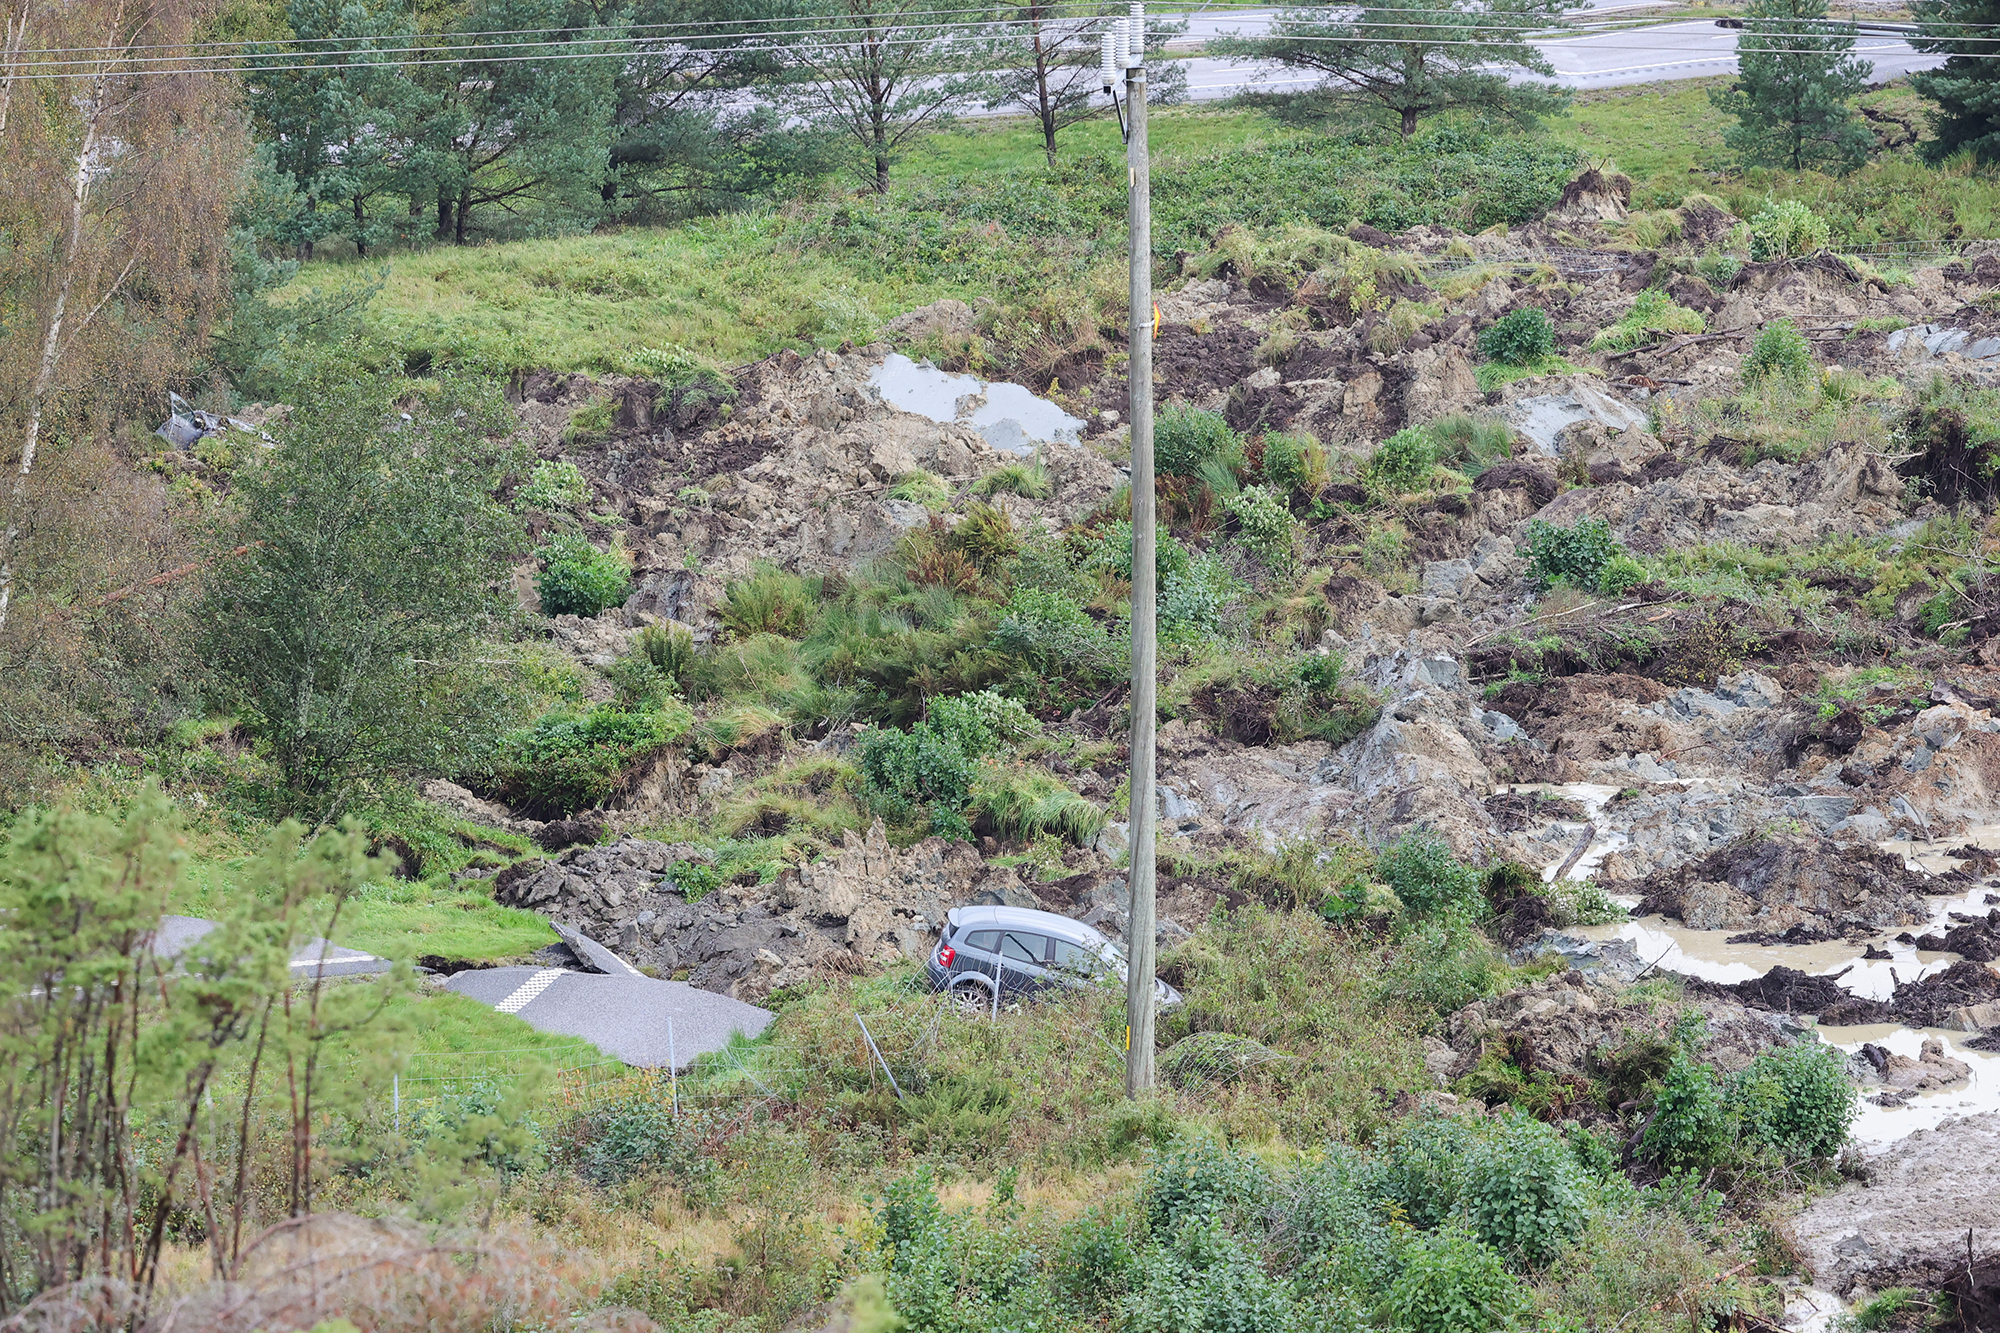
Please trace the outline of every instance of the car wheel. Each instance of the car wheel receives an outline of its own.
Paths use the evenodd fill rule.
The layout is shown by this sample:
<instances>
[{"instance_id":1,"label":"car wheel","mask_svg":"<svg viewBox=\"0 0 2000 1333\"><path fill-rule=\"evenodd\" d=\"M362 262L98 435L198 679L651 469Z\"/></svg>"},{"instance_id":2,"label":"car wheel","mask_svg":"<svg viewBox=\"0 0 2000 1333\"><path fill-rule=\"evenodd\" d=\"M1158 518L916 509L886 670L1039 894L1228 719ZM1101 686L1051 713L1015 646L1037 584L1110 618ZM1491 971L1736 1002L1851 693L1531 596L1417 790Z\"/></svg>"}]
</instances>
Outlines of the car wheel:
<instances>
[{"instance_id":1,"label":"car wheel","mask_svg":"<svg viewBox=\"0 0 2000 1333\"><path fill-rule=\"evenodd\" d=\"M950 997L958 1012L972 1016L983 1016L992 1013L993 997L991 989L981 982L969 981L956 984L951 988Z\"/></svg>"}]
</instances>

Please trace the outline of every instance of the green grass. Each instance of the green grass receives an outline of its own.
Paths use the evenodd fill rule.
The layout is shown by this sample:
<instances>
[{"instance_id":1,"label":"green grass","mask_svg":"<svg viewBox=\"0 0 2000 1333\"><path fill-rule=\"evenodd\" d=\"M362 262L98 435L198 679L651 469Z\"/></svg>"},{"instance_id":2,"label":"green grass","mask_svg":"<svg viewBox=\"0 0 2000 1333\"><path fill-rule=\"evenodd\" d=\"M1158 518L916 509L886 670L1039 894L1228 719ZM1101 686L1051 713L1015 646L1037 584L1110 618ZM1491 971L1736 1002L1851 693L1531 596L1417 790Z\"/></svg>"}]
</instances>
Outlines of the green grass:
<instances>
[{"instance_id":1,"label":"green grass","mask_svg":"<svg viewBox=\"0 0 2000 1333\"><path fill-rule=\"evenodd\" d=\"M459 890L439 881L391 881L365 886L348 904L334 930L335 943L398 960L413 960L426 954L479 961L519 958L557 941L545 919L532 912L499 906L482 883ZM213 918L221 914L234 890L233 868L241 862L195 864L189 870L183 890L171 901L172 910L186 915Z\"/></svg>"},{"instance_id":2,"label":"green grass","mask_svg":"<svg viewBox=\"0 0 2000 1333\"><path fill-rule=\"evenodd\" d=\"M1711 105L1707 92L1734 82L1728 77L1718 77L1586 92L1577 95L1568 114L1549 120L1551 134L1597 160L1610 159L1642 188L1651 185L1669 193L1677 186L1683 194L1702 187L1687 177L1722 151L1722 133L1731 120ZM1677 205L1678 197L1665 202Z\"/></svg>"},{"instance_id":3,"label":"green grass","mask_svg":"<svg viewBox=\"0 0 2000 1333\"><path fill-rule=\"evenodd\" d=\"M425 955L479 961L521 958L557 940L546 919L534 912L499 906L483 885L461 890L422 882L394 881L366 887L346 909L336 942L394 959L414 959Z\"/></svg>"},{"instance_id":4,"label":"green grass","mask_svg":"<svg viewBox=\"0 0 2000 1333\"><path fill-rule=\"evenodd\" d=\"M721 365L745 364L788 344L834 345L846 338L869 338L886 317L949 293L942 287L913 286L860 276L816 254L802 254L787 244L785 219L776 213L712 218L678 227L405 253L390 260L367 316L368 338L379 359L415 368L446 360L499 372L531 368L640 373L640 349L683 347ZM331 287L375 270L349 260L307 264L280 297Z\"/></svg>"},{"instance_id":5,"label":"green grass","mask_svg":"<svg viewBox=\"0 0 2000 1333\"><path fill-rule=\"evenodd\" d=\"M431 995L405 994L391 999L376 1027L360 1032L359 1041L391 1044L399 1054L410 1056L486 1054L498 1052L513 1056L555 1058L573 1062L580 1058L608 1058L582 1038L539 1032L516 1016L499 1013L484 1003L449 991Z\"/></svg>"}]
</instances>

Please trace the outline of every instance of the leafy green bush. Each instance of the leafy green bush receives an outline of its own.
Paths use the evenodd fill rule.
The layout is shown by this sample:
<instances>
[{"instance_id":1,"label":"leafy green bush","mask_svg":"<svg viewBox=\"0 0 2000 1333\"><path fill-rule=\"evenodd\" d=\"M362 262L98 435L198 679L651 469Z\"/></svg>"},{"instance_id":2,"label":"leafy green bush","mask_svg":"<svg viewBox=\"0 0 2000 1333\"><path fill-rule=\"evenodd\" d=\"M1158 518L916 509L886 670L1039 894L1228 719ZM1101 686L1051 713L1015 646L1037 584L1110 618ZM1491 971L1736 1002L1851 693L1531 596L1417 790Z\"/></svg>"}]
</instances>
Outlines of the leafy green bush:
<instances>
[{"instance_id":1,"label":"leafy green bush","mask_svg":"<svg viewBox=\"0 0 2000 1333\"><path fill-rule=\"evenodd\" d=\"M1376 1188L1400 1207L1411 1225L1426 1231L1440 1226L1457 1211L1476 1137L1473 1124L1465 1118L1427 1109L1404 1120L1380 1165Z\"/></svg>"},{"instance_id":2,"label":"leafy green bush","mask_svg":"<svg viewBox=\"0 0 2000 1333\"><path fill-rule=\"evenodd\" d=\"M1756 384L1773 377L1799 384L1809 384L1818 378L1819 370L1808 341L1792 320L1780 319L1769 324L1757 337L1742 364L1741 375L1745 384Z\"/></svg>"},{"instance_id":3,"label":"leafy green bush","mask_svg":"<svg viewBox=\"0 0 2000 1333\"><path fill-rule=\"evenodd\" d=\"M1434 1014L1446 1015L1491 992L1505 973L1505 964L1484 934L1461 919L1441 918L1422 922L1403 939L1391 968L1383 975L1379 995L1383 1001Z\"/></svg>"},{"instance_id":4,"label":"leafy green bush","mask_svg":"<svg viewBox=\"0 0 2000 1333\"><path fill-rule=\"evenodd\" d=\"M1272 1182L1268 1171L1255 1157L1205 1140L1153 1156L1140 1191L1140 1203L1150 1232L1160 1237L1190 1221L1240 1221L1263 1206L1271 1196Z\"/></svg>"},{"instance_id":5,"label":"leafy green bush","mask_svg":"<svg viewBox=\"0 0 2000 1333\"><path fill-rule=\"evenodd\" d=\"M1649 575L1647 566L1627 552L1620 551L1609 559L1600 569L1597 582L1599 589L1607 595L1616 596L1646 581Z\"/></svg>"},{"instance_id":6,"label":"leafy green bush","mask_svg":"<svg viewBox=\"0 0 2000 1333\"><path fill-rule=\"evenodd\" d=\"M1347 1145L1331 1144L1321 1160L1296 1170L1269 1211L1271 1249L1279 1264L1295 1273L1303 1302L1323 1308L1344 1298L1366 1308L1374 1305L1398 1272L1409 1225L1384 1203L1400 1201L1393 1189L1385 1193L1383 1168ZM1440 1117L1422 1111L1404 1122L1406 1126Z\"/></svg>"},{"instance_id":7,"label":"leafy green bush","mask_svg":"<svg viewBox=\"0 0 2000 1333\"><path fill-rule=\"evenodd\" d=\"M1560 527L1539 519L1530 520L1527 531L1529 563L1528 575L1540 588L1548 588L1560 581L1579 588L1596 587L1607 564L1622 551L1604 519L1592 516L1580 519L1568 528Z\"/></svg>"},{"instance_id":8,"label":"leafy green bush","mask_svg":"<svg viewBox=\"0 0 2000 1333\"><path fill-rule=\"evenodd\" d=\"M1282 499L1268 487L1252 485L1225 500L1225 508L1237 524L1237 540L1261 563L1275 572L1288 572L1296 562L1298 535L1296 522Z\"/></svg>"},{"instance_id":9,"label":"leafy green bush","mask_svg":"<svg viewBox=\"0 0 2000 1333\"><path fill-rule=\"evenodd\" d=\"M1759 213L1749 223L1751 258L1760 262L1810 254L1829 245L1830 229L1827 220L1799 201L1787 199L1777 203Z\"/></svg>"},{"instance_id":10,"label":"leafy green bush","mask_svg":"<svg viewBox=\"0 0 2000 1333\"><path fill-rule=\"evenodd\" d=\"M700 367L700 361L692 351L677 343L668 342L663 349L649 346L640 348L630 356L632 363L641 374L660 381L675 381L690 375Z\"/></svg>"},{"instance_id":11,"label":"leafy green bush","mask_svg":"<svg viewBox=\"0 0 2000 1333\"><path fill-rule=\"evenodd\" d=\"M1064 1226L1057 1248L1055 1272L1060 1293L1077 1308L1101 1317L1116 1309L1136 1281L1139 1251L1132 1240L1130 1220L1122 1213L1100 1208L1089 1211Z\"/></svg>"},{"instance_id":12,"label":"leafy green bush","mask_svg":"<svg viewBox=\"0 0 2000 1333\"><path fill-rule=\"evenodd\" d=\"M1640 1142L1643 1154L1671 1170L1685 1167L1704 1168L1718 1161L1727 1150L1736 1131L1721 1086L1711 1067L1677 1052L1655 1095L1653 1115Z\"/></svg>"},{"instance_id":13,"label":"leafy green bush","mask_svg":"<svg viewBox=\"0 0 2000 1333\"><path fill-rule=\"evenodd\" d=\"M1019 703L988 690L960 696L937 697L928 702L928 716L907 733L885 728L871 732L864 742L860 766L866 794L874 807L893 818L906 819L927 806L933 833L965 839L971 833L963 812L971 799L978 761L1004 741L1029 736L1040 727Z\"/></svg>"},{"instance_id":14,"label":"leafy green bush","mask_svg":"<svg viewBox=\"0 0 2000 1333\"><path fill-rule=\"evenodd\" d=\"M1501 1257L1491 1246L1461 1231L1450 1229L1416 1237L1404 1251L1402 1268L1382 1305L1389 1326L1412 1333L1486 1333L1508 1327L1530 1307L1525 1289L1507 1272Z\"/></svg>"},{"instance_id":15,"label":"leafy green bush","mask_svg":"<svg viewBox=\"0 0 2000 1333\"><path fill-rule=\"evenodd\" d=\"M546 615L572 614L589 618L608 608L621 605L631 593L631 578L626 563L613 553L599 551L583 538L572 534L557 534L538 553L543 563L537 578L537 590Z\"/></svg>"},{"instance_id":16,"label":"leafy green bush","mask_svg":"<svg viewBox=\"0 0 2000 1333\"><path fill-rule=\"evenodd\" d=\"M1240 600L1246 589L1221 559L1209 553L1191 557L1186 568L1164 577L1158 601L1158 632L1162 643L1194 643L1220 635L1226 612Z\"/></svg>"},{"instance_id":17,"label":"leafy green bush","mask_svg":"<svg viewBox=\"0 0 2000 1333\"><path fill-rule=\"evenodd\" d=\"M633 711L603 703L581 713L561 708L502 738L491 776L500 797L537 817L562 817L603 803L619 792L649 758L688 734L693 717L685 707L671 701L656 711Z\"/></svg>"},{"instance_id":18,"label":"leafy green bush","mask_svg":"<svg viewBox=\"0 0 2000 1333\"><path fill-rule=\"evenodd\" d=\"M1199 479L1205 465L1217 461L1233 467L1241 459L1242 441L1220 413L1200 410L1176 402L1157 413L1154 430L1155 468L1160 475Z\"/></svg>"},{"instance_id":19,"label":"leafy green bush","mask_svg":"<svg viewBox=\"0 0 2000 1333\"><path fill-rule=\"evenodd\" d=\"M908 732L885 728L870 732L864 743L860 768L871 804L891 818L908 819L919 806L928 806L932 833L969 840L970 829L963 815L976 773L975 760L956 745L922 724Z\"/></svg>"},{"instance_id":20,"label":"leafy green bush","mask_svg":"<svg viewBox=\"0 0 2000 1333\"><path fill-rule=\"evenodd\" d=\"M1446 916L1470 919L1484 909L1483 874L1459 860L1444 840L1430 828L1417 828L1406 833L1382 851L1378 859L1377 873L1395 892L1407 909L1417 917Z\"/></svg>"},{"instance_id":21,"label":"leafy green bush","mask_svg":"<svg viewBox=\"0 0 2000 1333\"><path fill-rule=\"evenodd\" d=\"M576 464L566 461L542 461L535 464L528 482L520 488L515 497L516 509L556 513L578 508L591 498L591 488Z\"/></svg>"},{"instance_id":22,"label":"leafy green bush","mask_svg":"<svg viewBox=\"0 0 2000 1333\"><path fill-rule=\"evenodd\" d=\"M974 758L982 757L1004 742L1014 742L1036 734L1041 730L1040 723L1018 702L989 689L955 696L940 696L929 701L927 724L938 736Z\"/></svg>"},{"instance_id":23,"label":"leafy green bush","mask_svg":"<svg viewBox=\"0 0 2000 1333\"><path fill-rule=\"evenodd\" d=\"M997 651L1020 660L1044 685L1070 683L1087 686L1123 673L1128 666L1129 644L1090 616L1072 594L1064 590L1018 582L990 641Z\"/></svg>"},{"instance_id":24,"label":"leafy green bush","mask_svg":"<svg viewBox=\"0 0 2000 1333\"><path fill-rule=\"evenodd\" d=\"M1532 367L1555 354L1557 345L1554 325L1547 313L1538 309L1528 308L1510 312L1497 320L1479 335L1476 345L1479 353L1490 361L1512 366Z\"/></svg>"},{"instance_id":25,"label":"leafy green bush","mask_svg":"<svg viewBox=\"0 0 2000 1333\"><path fill-rule=\"evenodd\" d=\"M708 1112L692 1110L676 1115L674 1107L649 1091L577 1114L561 1124L553 1138L551 1158L595 1185L614 1187L646 1172L661 1172L686 1189L700 1187L712 1177L717 1160L704 1146L717 1129Z\"/></svg>"},{"instance_id":26,"label":"leafy green bush","mask_svg":"<svg viewBox=\"0 0 2000 1333\"><path fill-rule=\"evenodd\" d=\"M720 887L723 876L714 865L701 861L677 860L670 865L667 876L673 887L687 901L696 901Z\"/></svg>"},{"instance_id":27,"label":"leafy green bush","mask_svg":"<svg viewBox=\"0 0 2000 1333\"><path fill-rule=\"evenodd\" d=\"M1292 1326L1294 1307L1285 1285L1267 1273L1254 1246L1212 1221L1196 1221L1177 1229L1164 1242L1151 1245L1140 1256L1134 1290L1126 1302L1123 1328L1133 1333L1283 1333Z\"/></svg>"},{"instance_id":28,"label":"leafy green bush","mask_svg":"<svg viewBox=\"0 0 2000 1333\"><path fill-rule=\"evenodd\" d=\"M1519 1113L1509 1118L1471 1152L1461 1196L1465 1215L1475 1235L1502 1253L1534 1269L1548 1265L1583 1227L1585 1202L1574 1154L1554 1128Z\"/></svg>"},{"instance_id":29,"label":"leafy green bush","mask_svg":"<svg viewBox=\"0 0 2000 1333\"><path fill-rule=\"evenodd\" d=\"M1372 454L1365 468L1366 477L1391 493L1413 492L1426 484L1436 460L1435 446L1430 434L1422 428L1405 427L1383 441Z\"/></svg>"},{"instance_id":30,"label":"leafy green bush","mask_svg":"<svg viewBox=\"0 0 2000 1333\"><path fill-rule=\"evenodd\" d=\"M891 1183L875 1216L889 1257L886 1293L898 1327L912 1333L977 1333L996 1328L1040 1329L1054 1326L1055 1296L1032 1236L1018 1223L1018 1206L1011 1201L1011 1190L998 1190L984 1217L972 1210L949 1214L940 1207L928 1168Z\"/></svg>"},{"instance_id":31,"label":"leafy green bush","mask_svg":"<svg viewBox=\"0 0 2000 1333\"><path fill-rule=\"evenodd\" d=\"M1745 1137L1770 1146L1792 1161L1833 1157L1845 1142L1856 1110L1856 1091L1846 1075L1843 1053L1837 1048L1812 1040L1763 1052L1731 1081L1729 1092Z\"/></svg>"}]
</instances>

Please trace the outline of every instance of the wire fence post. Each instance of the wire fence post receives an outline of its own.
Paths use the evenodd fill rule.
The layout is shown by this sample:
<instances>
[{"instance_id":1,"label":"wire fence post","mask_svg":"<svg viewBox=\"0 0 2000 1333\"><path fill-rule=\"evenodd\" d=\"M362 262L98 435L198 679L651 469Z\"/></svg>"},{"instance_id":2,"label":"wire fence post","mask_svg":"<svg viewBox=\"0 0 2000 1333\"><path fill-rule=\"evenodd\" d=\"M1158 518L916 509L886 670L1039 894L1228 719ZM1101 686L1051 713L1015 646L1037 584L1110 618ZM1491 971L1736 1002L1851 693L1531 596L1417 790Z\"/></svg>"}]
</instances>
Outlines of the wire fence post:
<instances>
[{"instance_id":1,"label":"wire fence post","mask_svg":"<svg viewBox=\"0 0 2000 1333\"><path fill-rule=\"evenodd\" d=\"M677 1062L673 1021L670 1016L667 1020L667 1031L669 1047L669 1066L672 1112L674 1116L678 1117Z\"/></svg>"},{"instance_id":2,"label":"wire fence post","mask_svg":"<svg viewBox=\"0 0 2000 1333\"><path fill-rule=\"evenodd\" d=\"M395 1131L399 1134L401 1129L400 1112L400 1076L398 1071L392 1071L392 1108Z\"/></svg>"},{"instance_id":3,"label":"wire fence post","mask_svg":"<svg viewBox=\"0 0 2000 1333\"><path fill-rule=\"evenodd\" d=\"M901 1100L903 1095L898 1084L861 1016L857 1012L854 1017L863 1034L864 1038L891 1085L897 1099Z\"/></svg>"}]
</instances>

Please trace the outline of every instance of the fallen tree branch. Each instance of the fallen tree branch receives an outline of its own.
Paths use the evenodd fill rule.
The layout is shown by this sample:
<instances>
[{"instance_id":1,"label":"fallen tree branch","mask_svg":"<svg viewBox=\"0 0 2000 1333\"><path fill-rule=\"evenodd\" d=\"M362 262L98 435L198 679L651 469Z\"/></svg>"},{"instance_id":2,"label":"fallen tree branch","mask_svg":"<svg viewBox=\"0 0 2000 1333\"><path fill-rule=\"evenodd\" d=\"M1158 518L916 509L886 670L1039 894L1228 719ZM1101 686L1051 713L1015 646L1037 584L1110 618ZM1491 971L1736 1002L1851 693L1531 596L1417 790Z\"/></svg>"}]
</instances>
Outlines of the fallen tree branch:
<instances>
[{"instance_id":1,"label":"fallen tree branch","mask_svg":"<svg viewBox=\"0 0 2000 1333\"><path fill-rule=\"evenodd\" d=\"M148 588L161 587L201 570L213 562L197 561L188 563L109 594L90 605L93 609L124 600ZM224 553L227 557L244 555L255 546L261 546L261 542L238 546Z\"/></svg>"}]
</instances>

